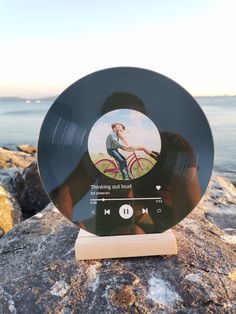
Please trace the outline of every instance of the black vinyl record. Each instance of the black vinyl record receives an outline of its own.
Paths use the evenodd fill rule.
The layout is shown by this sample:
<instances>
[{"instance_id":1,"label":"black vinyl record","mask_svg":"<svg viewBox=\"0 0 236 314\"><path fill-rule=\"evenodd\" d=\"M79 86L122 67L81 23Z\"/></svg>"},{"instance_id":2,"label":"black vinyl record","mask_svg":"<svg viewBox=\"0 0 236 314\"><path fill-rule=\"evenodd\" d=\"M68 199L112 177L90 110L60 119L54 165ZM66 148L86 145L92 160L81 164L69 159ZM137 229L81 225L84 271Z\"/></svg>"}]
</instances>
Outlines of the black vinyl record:
<instances>
[{"instance_id":1,"label":"black vinyl record","mask_svg":"<svg viewBox=\"0 0 236 314\"><path fill-rule=\"evenodd\" d=\"M120 67L102 70L91 74L79 80L66 89L56 100L48 111L41 127L38 144L38 166L43 186L54 204L67 218L82 228L97 235L137 234L162 232L170 228L186 217L199 202L206 189L212 172L213 162L213 139L208 122L202 110L193 97L180 86L169 78L149 70L129 67Z\"/></svg>"}]
</instances>

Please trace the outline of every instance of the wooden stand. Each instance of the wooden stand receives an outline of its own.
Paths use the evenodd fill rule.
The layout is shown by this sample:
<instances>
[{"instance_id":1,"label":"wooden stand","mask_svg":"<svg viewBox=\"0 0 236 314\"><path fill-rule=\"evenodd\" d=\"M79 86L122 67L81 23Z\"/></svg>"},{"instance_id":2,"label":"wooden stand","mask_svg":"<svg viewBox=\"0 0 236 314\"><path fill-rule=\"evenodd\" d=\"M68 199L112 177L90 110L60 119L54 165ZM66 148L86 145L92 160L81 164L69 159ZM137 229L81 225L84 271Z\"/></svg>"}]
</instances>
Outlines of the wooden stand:
<instances>
[{"instance_id":1,"label":"wooden stand","mask_svg":"<svg viewBox=\"0 0 236 314\"><path fill-rule=\"evenodd\" d=\"M124 235L110 236L100 237L80 229L78 236L75 243L75 254L76 260L81 260L100 259L111 258L134 257L141 256L164 255L173 255L177 254L177 248L176 239L171 229L167 230L166 232L154 234L130 235Z\"/></svg>"}]
</instances>

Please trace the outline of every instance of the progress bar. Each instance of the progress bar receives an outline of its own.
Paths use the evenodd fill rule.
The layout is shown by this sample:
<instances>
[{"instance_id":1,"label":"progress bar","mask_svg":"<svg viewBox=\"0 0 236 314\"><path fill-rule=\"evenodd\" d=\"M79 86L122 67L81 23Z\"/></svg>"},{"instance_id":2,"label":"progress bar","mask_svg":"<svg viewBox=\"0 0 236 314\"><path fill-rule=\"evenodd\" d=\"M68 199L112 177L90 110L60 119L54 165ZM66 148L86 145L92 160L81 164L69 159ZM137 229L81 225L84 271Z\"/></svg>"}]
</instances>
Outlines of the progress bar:
<instances>
[{"instance_id":1,"label":"progress bar","mask_svg":"<svg viewBox=\"0 0 236 314\"><path fill-rule=\"evenodd\" d=\"M160 197L148 197L146 198L104 198L94 199L90 199L90 201L96 201L94 202L101 201L103 202L108 201L119 201L126 200L130 201L135 200L157 200L162 198Z\"/></svg>"}]
</instances>

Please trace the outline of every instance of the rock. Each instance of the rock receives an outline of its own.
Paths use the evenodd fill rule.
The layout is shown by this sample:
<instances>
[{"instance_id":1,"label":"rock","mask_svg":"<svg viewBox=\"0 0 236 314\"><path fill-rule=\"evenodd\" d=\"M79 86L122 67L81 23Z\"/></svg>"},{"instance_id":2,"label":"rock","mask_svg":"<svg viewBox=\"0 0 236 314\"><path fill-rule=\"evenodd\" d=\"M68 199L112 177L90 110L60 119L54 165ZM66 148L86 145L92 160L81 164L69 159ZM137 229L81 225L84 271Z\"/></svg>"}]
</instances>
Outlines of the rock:
<instances>
[{"instance_id":1,"label":"rock","mask_svg":"<svg viewBox=\"0 0 236 314\"><path fill-rule=\"evenodd\" d=\"M35 161L30 164L30 166L26 168L21 172L17 172L15 178L15 194L18 201L21 207L23 212L31 213L31 215L45 208L45 207L50 201L42 186L37 167L37 163Z\"/></svg>"},{"instance_id":2,"label":"rock","mask_svg":"<svg viewBox=\"0 0 236 314\"><path fill-rule=\"evenodd\" d=\"M162 256L84 261L75 261L74 245L78 232L78 228L66 219L50 204L41 212L19 224L0 240L0 304L2 313L103 313L236 313L236 247L224 240L224 232L207 220L203 209L208 202L205 198L194 211L174 228L178 245L178 256Z\"/></svg>"},{"instance_id":3,"label":"rock","mask_svg":"<svg viewBox=\"0 0 236 314\"><path fill-rule=\"evenodd\" d=\"M206 216L211 222L215 224L226 232L232 235L236 233L236 187L231 183L225 179L215 174L213 174L212 178L209 185L207 195L206 194L205 212Z\"/></svg>"},{"instance_id":4,"label":"rock","mask_svg":"<svg viewBox=\"0 0 236 314\"><path fill-rule=\"evenodd\" d=\"M0 169L7 168L24 168L30 165L33 160L35 160L35 157L31 156L32 155L23 152L19 152L13 151L0 147Z\"/></svg>"},{"instance_id":5,"label":"rock","mask_svg":"<svg viewBox=\"0 0 236 314\"><path fill-rule=\"evenodd\" d=\"M4 186L8 191L14 194L15 192L15 178L16 174L20 171L18 168L7 168L5 169L0 169L0 184Z\"/></svg>"},{"instance_id":6,"label":"rock","mask_svg":"<svg viewBox=\"0 0 236 314\"><path fill-rule=\"evenodd\" d=\"M17 149L16 145L12 144L7 144L1 147L5 149L7 150L16 151L17 151Z\"/></svg>"},{"instance_id":7,"label":"rock","mask_svg":"<svg viewBox=\"0 0 236 314\"><path fill-rule=\"evenodd\" d=\"M0 226L0 238L4 235L4 231Z\"/></svg>"},{"instance_id":8,"label":"rock","mask_svg":"<svg viewBox=\"0 0 236 314\"><path fill-rule=\"evenodd\" d=\"M21 151L32 155L36 153L36 147L33 145L25 144L21 144L17 146L18 150L20 150Z\"/></svg>"},{"instance_id":9,"label":"rock","mask_svg":"<svg viewBox=\"0 0 236 314\"><path fill-rule=\"evenodd\" d=\"M13 228L13 227L21 222L22 215L20 206L12 194L7 191L4 187L0 185L0 237L5 234Z\"/></svg>"}]
</instances>

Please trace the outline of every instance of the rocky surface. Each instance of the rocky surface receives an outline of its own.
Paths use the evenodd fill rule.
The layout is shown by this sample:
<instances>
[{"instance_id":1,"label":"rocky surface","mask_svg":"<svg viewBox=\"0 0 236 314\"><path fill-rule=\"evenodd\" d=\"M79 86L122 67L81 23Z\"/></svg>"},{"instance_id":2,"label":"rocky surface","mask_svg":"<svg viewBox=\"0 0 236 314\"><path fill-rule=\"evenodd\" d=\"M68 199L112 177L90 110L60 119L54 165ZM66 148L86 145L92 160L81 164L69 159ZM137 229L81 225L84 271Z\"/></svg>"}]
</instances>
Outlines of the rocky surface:
<instances>
[{"instance_id":1,"label":"rocky surface","mask_svg":"<svg viewBox=\"0 0 236 314\"><path fill-rule=\"evenodd\" d=\"M178 245L178 255L174 256L131 258L107 260L75 261L74 250L74 245L78 232L78 228L68 221L50 204L46 209L18 225L0 240L0 313L131 313L236 313L236 247L227 241L224 232L207 220L203 209L209 200L204 200L190 215L174 228Z\"/></svg>"},{"instance_id":2,"label":"rocky surface","mask_svg":"<svg viewBox=\"0 0 236 314\"><path fill-rule=\"evenodd\" d=\"M207 205L205 208L205 212L208 219L213 223L214 223L222 229L227 233L236 236L236 188L233 184L221 177L214 174L213 175L209 185L208 192L205 198L207 201Z\"/></svg>"},{"instance_id":3,"label":"rocky surface","mask_svg":"<svg viewBox=\"0 0 236 314\"><path fill-rule=\"evenodd\" d=\"M9 231L16 225L20 223L22 218L22 214L21 209L17 201L14 196L5 189L4 186L0 185L0 237L7 233Z\"/></svg>"},{"instance_id":4,"label":"rocky surface","mask_svg":"<svg viewBox=\"0 0 236 314\"><path fill-rule=\"evenodd\" d=\"M23 152L19 152L6 149L0 147L0 169L7 168L24 168L30 165L31 163L35 158L35 157L30 155L30 154Z\"/></svg>"},{"instance_id":5,"label":"rocky surface","mask_svg":"<svg viewBox=\"0 0 236 314\"><path fill-rule=\"evenodd\" d=\"M31 215L36 213L40 211L45 208L50 201L42 186L38 171L38 169L36 161L33 161L30 165L22 171L17 172L14 177L15 193L17 199L21 207L23 212Z\"/></svg>"},{"instance_id":6,"label":"rocky surface","mask_svg":"<svg viewBox=\"0 0 236 314\"><path fill-rule=\"evenodd\" d=\"M174 228L178 245L178 256L173 256L132 258L85 261L75 261L74 245L78 232L78 228L63 217L53 205L49 204L47 208L19 224L20 218L6 230L0 226L0 235L6 233L0 240L0 313L95 313L236 313L236 235L235 216L236 194L235 187L222 178L214 174L205 197L196 209L186 218ZM0 170L0 221L2 221L1 212L13 218L15 209L21 209L31 214L43 208L49 201L41 186L36 163L31 161L29 165L19 168L7 168ZM14 224L18 225L8 232ZM27 157L34 158L27 153Z\"/></svg>"},{"instance_id":7,"label":"rocky surface","mask_svg":"<svg viewBox=\"0 0 236 314\"><path fill-rule=\"evenodd\" d=\"M17 146L23 150L28 151L28 153L18 152L10 150L10 148L6 149L0 148L0 183L4 188L17 202L17 212L19 207L23 214L23 218L27 218L44 209L49 202L49 199L42 186L39 175L36 160L35 162L36 156L28 154L35 152L36 148L32 145L26 145L25 144ZM0 199L0 216L6 220L12 216L3 214L4 208L3 201ZM14 224L10 221L5 221L0 224L8 225L13 227L19 220L15 220ZM4 232L0 232L0 237ZM9 157L12 160L8 160Z\"/></svg>"},{"instance_id":8,"label":"rocky surface","mask_svg":"<svg viewBox=\"0 0 236 314\"><path fill-rule=\"evenodd\" d=\"M32 155L36 153L36 147L34 145L26 144L21 144L17 146L18 150Z\"/></svg>"},{"instance_id":9,"label":"rocky surface","mask_svg":"<svg viewBox=\"0 0 236 314\"><path fill-rule=\"evenodd\" d=\"M4 186L4 188L8 190L10 192L14 194L16 190L15 179L16 174L21 171L19 168L6 168L4 169L0 169L0 184Z\"/></svg>"}]
</instances>

